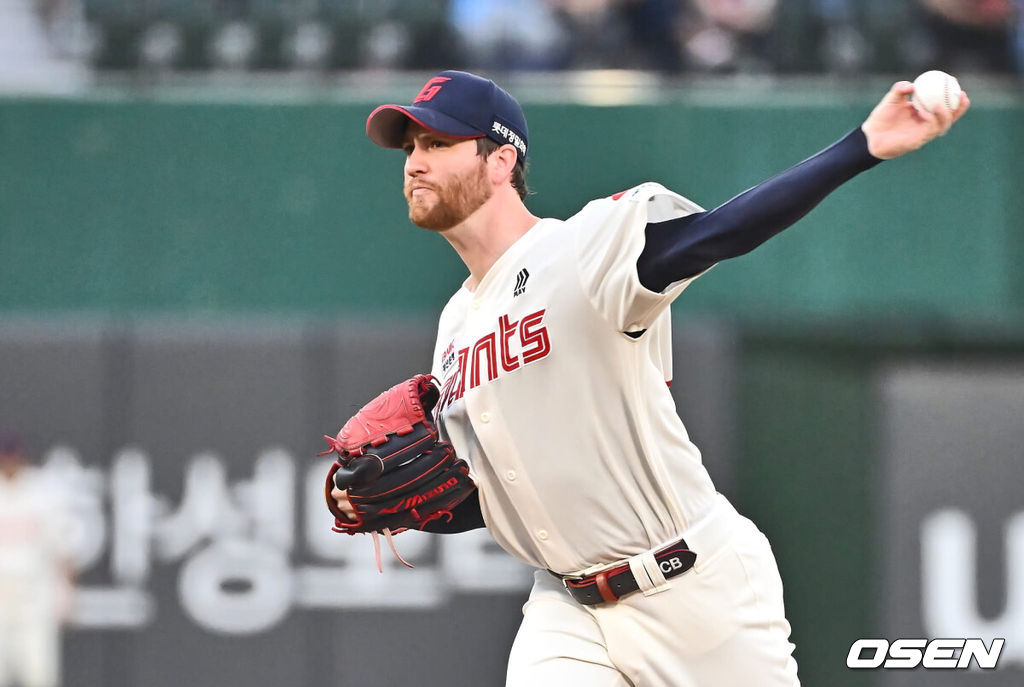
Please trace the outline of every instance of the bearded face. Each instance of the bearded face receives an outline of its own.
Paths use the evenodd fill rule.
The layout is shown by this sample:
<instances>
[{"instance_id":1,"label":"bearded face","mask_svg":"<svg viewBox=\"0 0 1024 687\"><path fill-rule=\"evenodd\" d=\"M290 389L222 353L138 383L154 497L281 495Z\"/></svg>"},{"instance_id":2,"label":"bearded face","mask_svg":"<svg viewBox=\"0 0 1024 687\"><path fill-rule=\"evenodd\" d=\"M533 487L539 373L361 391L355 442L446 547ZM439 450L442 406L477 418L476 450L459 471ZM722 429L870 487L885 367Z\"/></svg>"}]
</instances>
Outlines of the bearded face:
<instances>
[{"instance_id":1,"label":"bearded face","mask_svg":"<svg viewBox=\"0 0 1024 687\"><path fill-rule=\"evenodd\" d=\"M409 207L409 218L416 226L435 231L444 231L461 223L478 209L491 197L493 190L488 181L485 160L477 156L478 163L466 171L452 174L443 179L424 181L418 178L406 179L404 191Z\"/></svg>"}]
</instances>

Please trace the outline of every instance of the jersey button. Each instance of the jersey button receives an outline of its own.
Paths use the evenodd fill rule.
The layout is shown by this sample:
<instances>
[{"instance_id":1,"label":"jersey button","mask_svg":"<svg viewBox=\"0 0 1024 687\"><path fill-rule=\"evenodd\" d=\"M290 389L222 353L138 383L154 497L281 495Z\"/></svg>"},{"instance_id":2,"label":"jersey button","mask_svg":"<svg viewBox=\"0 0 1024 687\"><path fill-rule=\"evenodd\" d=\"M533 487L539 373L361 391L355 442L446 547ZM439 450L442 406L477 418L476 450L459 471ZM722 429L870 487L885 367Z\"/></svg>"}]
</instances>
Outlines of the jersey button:
<instances>
[{"instance_id":1,"label":"jersey button","mask_svg":"<svg viewBox=\"0 0 1024 687\"><path fill-rule=\"evenodd\" d=\"M536 531L537 538L543 541L547 540L549 535L547 531L543 529Z\"/></svg>"},{"instance_id":2,"label":"jersey button","mask_svg":"<svg viewBox=\"0 0 1024 687\"><path fill-rule=\"evenodd\" d=\"M491 419L491 414L488 412L483 412L480 416L480 420L484 423L488 423Z\"/></svg>"},{"instance_id":3,"label":"jersey button","mask_svg":"<svg viewBox=\"0 0 1024 687\"><path fill-rule=\"evenodd\" d=\"M471 304L471 308L477 311L480 307L480 302L476 300L473 300Z\"/></svg>"},{"instance_id":4,"label":"jersey button","mask_svg":"<svg viewBox=\"0 0 1024 687\"><path fill-rule=\"evenodd\" d=\"M506 472L506 476L509 481L515 481L517 478L517 473L513 470L509 470Z\"/></svg>"}]
</instances>

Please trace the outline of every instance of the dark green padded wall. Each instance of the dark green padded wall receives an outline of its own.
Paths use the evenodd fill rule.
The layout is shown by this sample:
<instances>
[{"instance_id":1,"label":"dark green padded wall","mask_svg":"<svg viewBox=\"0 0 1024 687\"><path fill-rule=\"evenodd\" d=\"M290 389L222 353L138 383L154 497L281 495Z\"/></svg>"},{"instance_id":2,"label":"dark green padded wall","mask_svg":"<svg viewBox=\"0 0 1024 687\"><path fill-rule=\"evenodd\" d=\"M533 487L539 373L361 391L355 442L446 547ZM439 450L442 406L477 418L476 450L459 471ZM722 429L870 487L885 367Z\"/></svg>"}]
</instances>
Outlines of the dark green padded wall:
<instances>
[{"instance_id":1,"label":"dark green padded wall","mask_svg":"<svg viewBox=\"0 0 1024 687\"><path fill-rule=\"evenodd\" d=\"M436 312L463 277L462 266L444 241L408 224L399 192L402 153L377 149L363 135L363 121L372 104L208 102L136 97L89 100L0 99L0 312L79 311L122 313L241 312ZM974 109L950 135L911 157L888 163L848 183L797 226L749 256L724 264L692 287L676 306L683 310L749 316L901 314L998 316L1019 313L1024 297L1022 225L1024 221L1024 107L1012 100L988 105L976 96ZM830 143L863 120L874 98L781 97L751 104L691 99L654 105L609 107L527 103L532 133L531 207L537 214L566 216L591 199L649 179L660 181L704 205L713 206Z\"/></svg>"}]
</instances>

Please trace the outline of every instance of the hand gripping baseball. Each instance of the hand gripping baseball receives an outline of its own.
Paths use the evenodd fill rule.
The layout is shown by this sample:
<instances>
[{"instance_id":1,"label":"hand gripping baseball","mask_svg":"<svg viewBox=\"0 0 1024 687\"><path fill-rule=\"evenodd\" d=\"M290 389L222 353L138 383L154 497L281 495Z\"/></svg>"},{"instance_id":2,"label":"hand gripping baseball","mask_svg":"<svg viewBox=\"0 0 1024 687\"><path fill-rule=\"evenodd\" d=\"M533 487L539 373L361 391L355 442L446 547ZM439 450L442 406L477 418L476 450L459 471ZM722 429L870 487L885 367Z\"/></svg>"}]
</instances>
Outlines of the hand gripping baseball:
<instances>
[{"instance_id":1,"label":"hand gripping baseball","mask_svg":"<svg viewBox=\"0 0 1024 687\"><path fill-rule=\"evenodd\" d=\"M439 398L439 391L430 375L418 375L389 389L371 401L346 423L336 437L324 436L331 448L321 454L336 453L338 457L328 474L324 492L328 507L335 518L334 530L350 534L383 532L387 538L406 529L421 529L425 524L442 517L451 518L451 509L463 501L476 487L469 478L467 464L456 457L452 445L438 440L438 429L431 413ZM331 494L335 488L347 491L355 516L355 520L347 518ZM379 553L379 543L375 535L375 546Z\"/></svg>"},{"instance_id":2,"label":"hand gripping baseball","mask_svg":"<svg viewBox=\"0 0 1024 687\"><path fill-rule=\"evenodd\" d=\"M923 111L915 107L908 98L914 91L914 85L907 80L895 83L870 114L861 127L867 140L870 154L880 159L891 159L921 147L936 137L945 134L970 106L970 100L964 92L956 111L938 107L935 112Z\"/></svg>"}]
</instances>

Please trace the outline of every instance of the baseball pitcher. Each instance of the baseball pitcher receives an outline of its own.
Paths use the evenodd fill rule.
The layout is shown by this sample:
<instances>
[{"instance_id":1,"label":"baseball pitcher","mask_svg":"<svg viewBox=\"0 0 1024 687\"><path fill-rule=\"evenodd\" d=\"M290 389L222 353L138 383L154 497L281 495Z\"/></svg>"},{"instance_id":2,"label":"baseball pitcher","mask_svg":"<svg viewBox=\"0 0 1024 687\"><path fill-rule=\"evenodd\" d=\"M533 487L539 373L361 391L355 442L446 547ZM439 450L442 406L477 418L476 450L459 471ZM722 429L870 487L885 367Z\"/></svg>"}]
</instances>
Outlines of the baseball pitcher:
<instances>
[{"instance_id":1,"label":"baseball pitcher","mask_svg":"<svg viewBox=\"0 0 1024 687\"><path fill-rule=\"evenodd\" d=\"M513 687L560 685L596 687L781 687L799 684L777 565L766 537L717 492L672 403L669 304L718 261L744 254L792 224L844 182L880 163L918 148L949 129L970 105L965 93L955 109L918 110L909 101L911 82L895 83L864 123L821 152L710 211L656 183L646 183L591 202L570 219L538 218L524 204L530 131L518 101L491 81L469 73L447 70L430 79L409 105L383 105L370 114L365 130L376 144L405 151L404 190L412 223L446 238L470 273L441 313L432 370L380 394L328 441L338 456L325 491L338 531L394 533L409 528L451 533L486 526L502 548L536 568L535 581L509 661L506 684Z\"/></svg>"}]
</instances>

